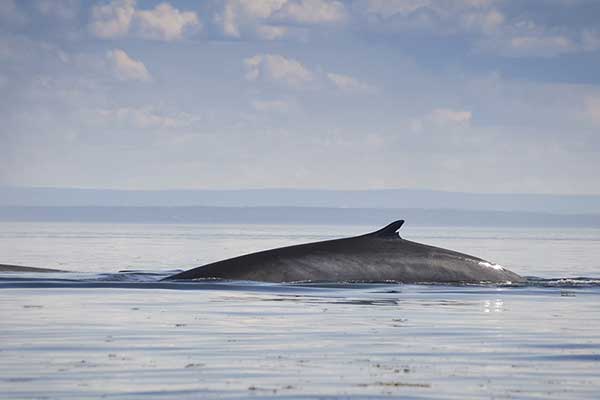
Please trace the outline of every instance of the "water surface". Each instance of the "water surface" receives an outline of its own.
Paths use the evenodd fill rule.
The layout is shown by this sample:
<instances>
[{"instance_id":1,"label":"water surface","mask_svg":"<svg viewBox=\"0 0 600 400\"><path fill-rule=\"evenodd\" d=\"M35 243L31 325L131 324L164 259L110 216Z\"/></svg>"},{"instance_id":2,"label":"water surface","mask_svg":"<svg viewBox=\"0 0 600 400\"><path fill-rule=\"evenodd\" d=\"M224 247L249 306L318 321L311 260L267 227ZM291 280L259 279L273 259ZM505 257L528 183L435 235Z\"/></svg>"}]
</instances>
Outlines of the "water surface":
<instances>
[{"instance_id":1,"label":"water surface","mask_svg":"<svg viewBox=\"0 0 600 400\"><path fill-rule=\"evenodd\" d=\"M246 252L309 241L364 233L377 227L346 226L164 225L32 224L0 224L0 252L3 263L67 269L77 273L0 274L0 397L8 399L93 399L300 398L525 398L596 398L600 390L600 280L600 231L446 228L402 228L404 238L467 252L502 264L532 279L528 284L515 286L470 285L466 286L375 284L270 284L247 282L158 282L169 273Z\"/></svg>"}]
</instances>

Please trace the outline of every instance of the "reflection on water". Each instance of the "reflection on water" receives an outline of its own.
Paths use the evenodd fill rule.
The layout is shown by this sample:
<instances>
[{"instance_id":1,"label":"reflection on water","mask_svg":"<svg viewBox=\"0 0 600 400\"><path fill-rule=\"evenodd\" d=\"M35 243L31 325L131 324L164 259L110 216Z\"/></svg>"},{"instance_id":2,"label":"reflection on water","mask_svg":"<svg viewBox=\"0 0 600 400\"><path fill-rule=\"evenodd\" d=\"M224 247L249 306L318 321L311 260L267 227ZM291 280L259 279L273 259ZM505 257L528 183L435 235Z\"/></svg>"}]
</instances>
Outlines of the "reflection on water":
<instances>
[{"instance_id":1,"label":"reflection on water","mask_svg":"<svg viewBox=\"0 0 600 400\"><path fill-rule=\"evenodd\" d=\"M573 296L562 296L563 288L548 285L504 287L489 285L299 284L293 285L227 281L157 282L165 274L137 272L115 274L71 280L4 275L0 281L1 347L0 398L129 398L172 399L266 397L363 399L395 397L410 398L595 398L600 390L597 368L600 364L600 314L596 311L600 285L569 286Z\"/></svg>"}]
</instances>

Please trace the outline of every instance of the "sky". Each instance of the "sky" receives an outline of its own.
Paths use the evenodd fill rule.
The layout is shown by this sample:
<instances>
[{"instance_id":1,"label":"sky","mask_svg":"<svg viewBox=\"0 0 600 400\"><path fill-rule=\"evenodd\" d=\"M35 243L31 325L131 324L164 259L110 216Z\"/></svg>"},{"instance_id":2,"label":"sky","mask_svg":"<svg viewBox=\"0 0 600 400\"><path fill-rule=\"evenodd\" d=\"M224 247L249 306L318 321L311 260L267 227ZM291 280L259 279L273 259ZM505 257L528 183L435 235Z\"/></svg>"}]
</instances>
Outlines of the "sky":
<instances>
[{"instance_id":1,"label":"sky","mask_svg":"<svg viewBox=\"0 0 600 400\"><path fill-rule=\"evenodd\" d=\"M0 0L0 185L134 189L317 188L332 189L414 188L472 192L600 194L600 2L596 0L261 0L150 1Z\"/></svg>"}]
</instances>

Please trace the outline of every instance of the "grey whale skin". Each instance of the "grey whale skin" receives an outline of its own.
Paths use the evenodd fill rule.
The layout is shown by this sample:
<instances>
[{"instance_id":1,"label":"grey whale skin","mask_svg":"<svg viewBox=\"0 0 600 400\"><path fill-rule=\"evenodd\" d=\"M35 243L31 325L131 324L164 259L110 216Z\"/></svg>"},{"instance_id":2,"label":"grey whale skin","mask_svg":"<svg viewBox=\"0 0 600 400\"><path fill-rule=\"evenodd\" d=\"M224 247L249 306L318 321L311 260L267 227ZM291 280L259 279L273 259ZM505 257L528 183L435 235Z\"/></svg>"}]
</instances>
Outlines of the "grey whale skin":
<instances>
[{"instance_id":1,"label":"grey whale skin","mask_svg":"<svg viewBox=\"0 0 600 400\"><path fill-rule=\"evenodd\" d=\"M405 283L473 283L490 282L494 283L515 282L524 282L524 278L501 266L473 256L402 239L397 232L405 221L399 219L380 230L360 236L296 245L258 252L216 262L202 266L167 277L165 280L184 279L205 279L209 278L271 282L296 282L305 281L342 282L361 281L372 282L395 281Z\"/></svg>"},{"instance_id":2,"label":"grey whale skin","mask_svg":"<svg viewBox=\"0 0 600 400\"><path fill-rule=\"evenodd\" d=\"M473 256L402 239L397 232L405 221L398 220L377 231L359 236L304 244L267 250L219 261L169 276L164 280L183 279L206 279L210 278L272 282L298 282L302 281L345 282L359 281L374 282L393 281L405 283L433 282L437 283L524 282L524 278L501 266Z\"/></svg>"}]
</instances>

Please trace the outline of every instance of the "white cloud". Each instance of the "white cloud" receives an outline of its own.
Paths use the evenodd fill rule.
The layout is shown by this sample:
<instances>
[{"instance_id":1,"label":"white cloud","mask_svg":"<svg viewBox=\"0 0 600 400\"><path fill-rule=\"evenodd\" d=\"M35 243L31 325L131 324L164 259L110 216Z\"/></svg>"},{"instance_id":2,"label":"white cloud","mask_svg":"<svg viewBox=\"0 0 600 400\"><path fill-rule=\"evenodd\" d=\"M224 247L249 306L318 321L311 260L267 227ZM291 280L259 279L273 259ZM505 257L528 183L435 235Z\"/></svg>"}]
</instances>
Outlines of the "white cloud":
<instances>
[{"instance_id":1,"label":"white cloud","mask_svg":"<svg viewBox=\"0 0 600 400\"><path fill-rule=\"evenodd\" d=\"M256 28L257 34L261 39L270 40L274 40L282 38L287 35L289 31L288 28L281 26L265 25L261 25Z\"/></svg>"},{"instance_id":2,"label":"white cloud","mask_svg":"<svg viewBox=\"0 0 600 400\"><path fill-rule=\"evenodd\" d=\"M261 80L280 83L293 87L299 88L313 80L313 73L301 63L293 59L287 58L280 55L272 54L263 54L251 57L244 60L244 65L246 69L246 79L253 81Z\"/></svg>"},{"instance_id":3,"label":"white cloud","mask_svg":"<svg viewBox=\"0 0 600 400\"><path fill-rule=\"evenodd\" d=\"M90 28L91 32L96 36L102 38L113 38L126 35L129 31L132 19L135 12L135 0L112 0L110 3L102 5L96 5L92 8Z\"/></svg>"},{"instance_id":4,"label":"white cloud","mask_svg":"<svg viewBox=\"0 0 600 400\"><path fill-rule=\"evenodd\" d=\"M124 51L120 49L115 49L108 52L107 57L114 73L117 78L121 80L127 80L150 81L152 78L145 65L140 61L133 59Z\"/></svg>"},{"instance_id":5,"label":"white cloud","mask_svg":"<svg viewBox=\"0 0 600 400\"><path fill-rule=\"evenodd\" d=\"M297 1L288 1L278 12L277 17L287 19L296 23L313 24L336 23L344 21L347 17L346 11L344 6L340 1L324 0L301 0Z\"/></svg>"},{"instance_id":6,"label":"white cloud","mask_svg":"<svg viewBox=\"0 0 600 400\"><path fill-rule=\"evenodd\" d=\"M353 77L347 75L332 73L327 73L327 78L339 89L344 91L357 92L371 92L375 90L374 87L366 83L360 81Z\"/></svg>"},{"instance_id":7,"label":"white cloud","mask_svg":"<svg viewBox=\"0 0 600 400\"><path fill-rule=\"evenodd\" d=\"M505 16L500 12L495 9L466 13L461 16L460 21L461 25L468 31L482 32L486 34L492 34L505 23Z\"/></svg>"},{"instance_id":8,"label":"white cloud","mask_svg":"<svg viewBox=\"0 0 600 400\"><path fill-rule=\"evenodd\" d=\"M223 3L223 10L215 15L214 19L217 24L221 26L224 35L229 37L240 38L243 30L255 33L258 29L262 29L264 38L269 39L273 39L273 34L265 31L270 28L259 28L264 25L260 22L268 18L285 4L287 0L265 0L261 1L247 0L228 0Z\"/></svg>"},{"instance_id":9,"label":"white cloud","mask_svg":"<svg viewBox=\"0 0 600 400\"><path fill-rule=\"evenodd\" d=\"M264 0L260 1L252 0L229 0L228 3L231 4L235 4L236 3L245 10L246 13L256 18L266 18L270 17L273 13L281 9L289 0Z\"/></svg>"},{"instance_id":10,"label":"white cloud","mask_svg":"<svg viewBox=\"0 0 600 400\"><path fill-rule=\"evenodd\" d=\"M344 4L339 1L331 0L228 0L222 3L222 10L215 15L214 20L221 28L225 36L235 38L241 38L246 36L269 40L279 39L288 36L292 30L287 24L294 25L297 31L299 25L311 25L336 23L345 21L348 16Z\"/></svg>"},{"instance_id":11,"label":"white cloud","mask_svg":"<svg viewBox=\"0 0 600 400\"><path fill-rule=\"evenodd\" d=\"M124 36L131 33L142 38L170 41L183 38L185 32L200 26L200 22L196 13L191 11L181 11L175 8L170 4L165 2L157 5L153 10L136 10L136 0L112 0L109 4L93 6L92 10L90 30L95 36L106 39Z\"/></svg>"},{"instance_id":12,"label":"white cloud","mask_svg":"<svg viewBox=\"0 0 600 400\"><path fill-rule=\"evenodd\" d=\"M195 27L199 25L199 21L195 12L186 11L182 12L172 6L168 3L161 3L151 10L136 11L134 18L136 23L139 27L139 32L140 36L151 39L158 39L168 41L182 38L185 30Z\"/></svg>"},{"instance_id":13,"label":"white cloud","mask_svg":"<svg viewBox=\"0 0 600 400\"><path fill-rule=\"evenodd\" d=\"M222 24L223 32L225 36L240 38L240 32L237 21L237 12L234 3L229 2L224 5L223 15L217 14L215 17L215 22Z\"/></svg>"},{"instance_id":14,"label":"white cloud","mask_svg":"<svg viewBox=\"0 0 600 400\"><path fill-rule=\"evenodd\" d=\"M337 89L346 92L354 92L371 93L376 91L375 87L367 83L361 81L351 76L337 73L333 73L315 72L303 64L296 60L275 54L260 54L247 58L243 61L246 72L245 76L248 81L260 81L281 84L294 88L302 88L312 83L317 87L323 88L328 83Z\"/></svg>"}]
</instances>

